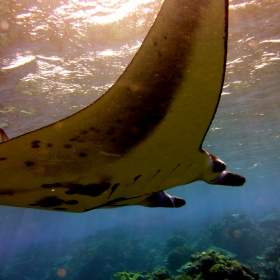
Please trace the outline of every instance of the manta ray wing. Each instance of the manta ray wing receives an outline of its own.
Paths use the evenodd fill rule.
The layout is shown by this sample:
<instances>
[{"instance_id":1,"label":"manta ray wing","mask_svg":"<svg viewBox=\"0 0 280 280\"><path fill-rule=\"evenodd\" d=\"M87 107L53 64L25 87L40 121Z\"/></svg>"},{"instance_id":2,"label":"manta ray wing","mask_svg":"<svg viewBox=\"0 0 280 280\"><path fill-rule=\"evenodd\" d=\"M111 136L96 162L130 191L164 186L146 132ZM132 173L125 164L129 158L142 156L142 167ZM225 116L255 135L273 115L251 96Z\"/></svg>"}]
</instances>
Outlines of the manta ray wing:
<instances>
[{"instance_id":1,"label":"manta ray wing","mask_svg":"<svg viewBox=\"0 0 280 280\"><path fill-rule=\"evenodd\" d=\"M0 204L41 209L76 212L82 212L97 208L108 208L127 205L178 207L184 204L183 200L166 194L163 190L199 180L214 184L241 185L246 181L242 176L225 171L226 165L214 156L202 149L202 142L214 116L222 90L226 62L228 1L224 0L166 0L153 25L138 52L123 74L107 93L85 109L61 121L22 136L0 143Z\"/></svg>"}]
</instances>

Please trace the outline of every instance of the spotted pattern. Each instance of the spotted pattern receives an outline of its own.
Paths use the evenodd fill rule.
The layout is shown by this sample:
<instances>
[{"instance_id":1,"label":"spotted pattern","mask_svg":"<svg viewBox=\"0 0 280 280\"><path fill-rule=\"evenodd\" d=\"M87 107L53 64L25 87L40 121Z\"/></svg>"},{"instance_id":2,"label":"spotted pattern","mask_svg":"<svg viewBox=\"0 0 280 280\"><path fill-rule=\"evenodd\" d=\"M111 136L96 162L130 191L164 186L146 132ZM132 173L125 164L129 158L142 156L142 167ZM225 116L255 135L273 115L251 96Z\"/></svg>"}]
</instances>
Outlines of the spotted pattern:
<instances>
[{"instance_id":1,"label":"spotted pattern","mask_svg":"<svg viewBox=\"0 0 280 280\"><path fill-rule=\"evenodd\" d=\"M77 194L86 195L92 197L96 197L107 191L110 188L111 184L107 182L102 182L100 183L94 183L85 185L72 183L64 185L63 187L69 189L64 193L70 195Z\"/></svg>"},{"instance_id":2,"label":"spotted pattern","mask_svg":"<svg viewBox=\"0 0 280 280\"><path fill-rule=\"evenodd\" d=\"M112 188L110 195L108 197L109 199L110 197L115 191L120 184L118 183L117 183L113 185Z\"/></svg>"},{"instance_id":3,"label":"spotted pattern","mask_svg":"<svg viewBox=\"0 0 280 280\"><path fill-rule=\"evenodd\" d=\"M37 140L35 140L31 142L31 148L39 148L40 146L41 141Z\"/></svg>"},{"instance_id":4,"label":"spotted pattern","mask_svg":"<svg viewBox=\"0 0 280 280\"><path fill-rule=\"evenodd\" d=\"M15 191L8 189L3 189L5 190L0 190L0 195L7 195L11 196L15 194Z\"/></svg>"},{"instance_id":5,"label":"spotted pattern","mask_svg":"<svg viewBox=\"0 0 280 280\"><path fill-rule=\"evenodd\" d=\"M25 161L24 164L28 167L34 166L35 164L35 162L31 161Z\"/></svg>"},{"instance_id":6,"label":"spotted pattern","mask_svg":"<svg viewBox=\"0 0 280 280\"><path fill-rule=\"evenodd\" d=\"M46 208L52 208L55 210L67 210L67 208L62 207L58 207L56 206L60 206L64 204L69 205L75 205L79 203L77 200L69 200L65 201L55 196L47 196L49 197L45 197L33 204L29 204L27 205L32 206Z\"/></svg>"},{"instance_id":7,"label":"spotted pattern","mask_svg":"<svg viewBox=\"0 0 280 280\"><path fill-rule=\"evenodd\" d=\"M88 153L82 152L79 154L79 157L87 157L88 155Z\"/></svg>"},{"instance_id":8,"label":"spotted pattern","mask_svg":"<svg viewBox=\"0 0 280 280\"><path fill-rule=\"evenodd\" d=\"M109 183L102 183L98 184L89 184L84 186L79 192L79 194L85 195L93 197L96 197L100 195L109 189L110 185Z\"/></svg>"},{"instance_id":9,"label":"spotted pattern","mask_svg":"<svg viewBox=\"0 0 280 280\"><path fill-rule=\"evenodd\" d=\"M135 182L143 175L139 175L135 177L134 180Z\"/></svg>"},{"instance_id":10,"label":"spotted pattern","mask_svg":"<svg viewBox=\"0 0 280 280\"><path fill-rule=\"evenodd\" d=\"M47 208L59 206L63 204L64 202L65 201L55 196L47 196L49 197L45 197L40 200L35 204L28 204L31 206L38 206L43 208Z\"/></svg>"},{"instance_id":11,"label":"spotted pattern","mask_svg":"<svg viewBox=\"0 0 280 280\"><path fill-rule=\"evenodd\" d=\"M63 185L61 183L57 182L58 183L48 184L42 184L41 187L44 188L51 188L49 189L61 187Z\"/></svg>"},{"instance_id":12,"label":"spotted pattern","mask_svg":"<svg viewBox=\"0 0 280 280\"><path fill-rule=\"evenodd\" d=\"M78 193L79 190L83 188L83 185L81 184L75 184L71 183L66 185L63 187L68 188L68 191L65 191L65 194L72 195Z\"/></svg>"},{"instance_id":13,"label":"spotted pattern","mask_svg":"<svg viewBox=\"0 0 280 280\"><path fill-rule=\"evenodd\" d=\"M72 146L71 144L66 144L65 143L64 148L70 149Z\"/></svg>"},{"instance_id":14,"label":"spotted pattern","mask_svg":"<svg viewBox=\"0 0 280 280\"><path fill-rule=\"evenodd\" d=\"M68 205L75 205L79 203L77 200L70 200L63 202Z\"/></svg>"}]
</instances>

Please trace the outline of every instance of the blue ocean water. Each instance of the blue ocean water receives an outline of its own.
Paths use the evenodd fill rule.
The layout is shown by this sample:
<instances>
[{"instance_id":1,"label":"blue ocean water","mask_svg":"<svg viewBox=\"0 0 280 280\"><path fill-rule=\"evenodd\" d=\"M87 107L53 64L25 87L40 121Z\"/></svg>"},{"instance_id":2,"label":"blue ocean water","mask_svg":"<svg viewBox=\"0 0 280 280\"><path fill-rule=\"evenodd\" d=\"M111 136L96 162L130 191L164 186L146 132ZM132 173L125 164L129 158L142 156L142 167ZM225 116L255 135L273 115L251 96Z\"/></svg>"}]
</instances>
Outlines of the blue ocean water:
<instances>
[{"instance_id":1,"label":"blue ocean water","mask_svg":"<svg viewBox=\"0 0 280 280\"><path fill-rule=\"evenodd\" d=\"M269 214L279 214L280 184L279 176L280 158L279 150L280 146L280 100L278 96L280 88L280 36L279 31L280 3L276 0L236 1L230 1L229 46L227 68L224 90L217 113L205 140L203 147L227 163L228 170L242 174L248 182L242 187L210 186L203 182L199 182L169 190L170 194L182 197L188 202L184 207L177 209L153 209L137 206L108 210L96 210L81 214L53 212L0 206L0 226L0 279L59 279L58 271L61 267L66 270L68 279L111 279L113 272L131 269L144 270L164 266L168 254L163 249L169 237L179 233L194 244L194 236L203 239L206 225L218 225L224 217L245 214L257 224ZM119 77L135 54L160 8L162 1L83 1L5 1L0 12L0 125L11 138L44 126L80 110L101 96ZM260 227L266 245L255 253L254 257L264 255L266 247L272 246L269 240L280 236L265 231ZM207 237L197 248L204 251L210 247ZM71 270L74 261L84 268L84 273ZM98 249L108 255L107 259L98 258ZM87 268L87 262L101 268L98 275L95 268ZM136 260L128 256L137 254L140 258L138 267ZM107 240L115 240L122 245L118 247ZM248 243L243 244L245 252L252 245ZM279 279L273 274L265 279ZM138 240L137 246L131 246L134 239ZM272 229L279 232L279 223ZM115 262L110 259L111 255L117 256ZM123 253L120 257L113 249ZM104 242L110 248L100 246ZM129 259L135 265L127 264ZM102 236L109 237L102 241ZM233 230L244 230L238 227ZM133 253L132 248L139 250Z\"/></svg>"}]
</instances>

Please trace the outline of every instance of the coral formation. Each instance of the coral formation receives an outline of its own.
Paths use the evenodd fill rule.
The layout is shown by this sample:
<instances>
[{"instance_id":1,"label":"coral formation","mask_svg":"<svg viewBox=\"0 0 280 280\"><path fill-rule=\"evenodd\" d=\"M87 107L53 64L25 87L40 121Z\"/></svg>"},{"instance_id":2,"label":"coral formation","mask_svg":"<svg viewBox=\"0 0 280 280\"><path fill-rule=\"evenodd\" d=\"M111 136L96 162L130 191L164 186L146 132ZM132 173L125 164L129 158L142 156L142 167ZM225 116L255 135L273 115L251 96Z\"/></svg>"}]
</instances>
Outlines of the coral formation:
<instances>
[{"instance_id":1,"label":"coral formation","mask_svg":"<svg viewBox=\"0 0 280 280\"><path fill-rule=\"evenodd\" d=\"M249 258L261 252L265 238L264 234L260 231L255 223L249 218L242 214L235 214L224 217L221 222L213 225L209 225L205 228L211 233L210 238L214 245L225 249L236 254L237 254L237 258L241 261L245 261Z\"/></svg>"},{"instance_id":2,"label":"coral formation","mask_svg":"<svg viewBox=\"0 0 280 280\"><path fill-rule=\"evenodd\" d=\"M169 237L166 242L166 247L169 249L173 249L178 247L182 247L187 244L187 242L185 238L183 236L179 235L173 235Z\"/></svg>"},{"instance_id":3,"label":"coral formation","mask_svg":"<svg viewBox=\"0 0 280 280\"><path fill-rule=\"evenodd\" d=\"M256 269L260 274L262 279L270 279L268 280L280 279L280 262L279 264L280 256L280 239L276 239L269 245L267 245L267 247L261 256L257 256L258 262L255 262Z\"/></svg>"},{"instance_id":4,"label":"coral formation","mask_svg":"<svg viewBox=\"0 0 280 280\"><path fill-rule=\"evenodd\" d=\"M271 228L280 227L280 213L270 213L265 217L259 220L260 227L261 226L265 228Z\"/></svg>"},{"instance_id":5,"label":"coral formation","mask_svg":"<svg viewBox=\"0 0 280 280\"><path fill-rule=\"evenodd\" d=\"M258 275L246 266L241 264L235 260L231 260L227 257L221 254L217 253L213 251L209 251L208 253L198 253L191 256L192 261L185 264L181 268L178 272L180 272L180 275L170 275L169 272L163 269L157 270L149 273L145 273L141 274L137 272L119 272L114 274L114 279L117 280L226 280L256 280L260 279Z\"/></svg>"},{"instance_id":6,"label":"coral formation","mask_svg":"<svg viewBox=\"0 0 280 280\"><path fill-rule=\"evenodd\" d=\"M114 280L171 280L171 277L168 271L164 269L159 269L149 273L145 273L141 274L137 272L119 272L114 274Z\"/></svg>"},{"instance_id":7,"label":"coral formation","mask_svg":"<svg viewBox=\"0 0 280 280\"><path fill-rule=\"evenodd\" d=\"M237 279L235 280L250 280L259 279L259 276L249 268L235 260L231 260L227 257L221 254L217 253L213 251L209 251L208 253L195 254L191 256L192 262L190 262L185 265L180 269L181 275L174 278L177 280L189 280L193 279L198 280L202 279L207 280L222 280L226 279L231 280Z\"/></svg>"},{"instance_id":8,"label":"coral formation","mask_svg":"<svg viewBox=\"0 0 280 280\"><path fill-rule=\"evenodd\" d=\"M177 269L185 263L185 256L180 252L175 250L170 252L167 258L168 267L170 270L174 270Z\"/></svg>"}]
</instances>

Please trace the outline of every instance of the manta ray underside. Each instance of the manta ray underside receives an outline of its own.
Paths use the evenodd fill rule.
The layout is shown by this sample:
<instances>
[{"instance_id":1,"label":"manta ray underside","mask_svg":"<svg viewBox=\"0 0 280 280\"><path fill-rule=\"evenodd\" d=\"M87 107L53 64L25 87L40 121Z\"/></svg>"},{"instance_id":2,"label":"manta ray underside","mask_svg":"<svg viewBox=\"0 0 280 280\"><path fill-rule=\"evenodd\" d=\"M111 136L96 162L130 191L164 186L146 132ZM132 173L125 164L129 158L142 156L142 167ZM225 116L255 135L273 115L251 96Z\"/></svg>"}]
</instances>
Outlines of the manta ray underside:
<instances>
[{"instance_id":1,"label":"manta ray underside","mask_svg":"<svg viewBox=\"0 0 280 280\"><path fill-rule=\"evenodd\" d=\"M222 90L226 64L228 21L228 0L166 0L140 49L123 74L106 94L85 109L69 117L58 122L10 140L1 129L2 142L0 146L0 204L4 205L73 212L82 212L98 208L109 208L128 205L179 207L186 203L183 199L169 195L163 190L201 180L213 184L240 186L246 181L243 177L234 173L225 171L226 167L222 161L202 149L202 143L216 111Z\"/></svg>"}]
</instances>

